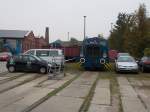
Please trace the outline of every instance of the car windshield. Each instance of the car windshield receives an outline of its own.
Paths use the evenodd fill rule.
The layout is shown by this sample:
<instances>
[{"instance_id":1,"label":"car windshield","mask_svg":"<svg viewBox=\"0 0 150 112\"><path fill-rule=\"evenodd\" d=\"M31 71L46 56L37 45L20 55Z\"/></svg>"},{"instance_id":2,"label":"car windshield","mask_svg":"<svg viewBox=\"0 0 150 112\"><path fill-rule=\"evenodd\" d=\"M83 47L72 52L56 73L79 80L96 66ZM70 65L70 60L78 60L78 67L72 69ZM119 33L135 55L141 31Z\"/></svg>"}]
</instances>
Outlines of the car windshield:
<instances>
[{"instance_id":1,"label":"car windshield","mask_svg":"<svg viewBox=\"0 0 150 112\"><path fill-rule=\"evenodd\" d=\"M120 62L134 62L134 59L131 57L119 57L117 61Z\"/></svg>"},{"instance_id":2,"label":"car windshield","mask_svg":"<svg viewBox=\"0 0 150 112\"><path fill-rule=\"evenodd\" d=\"M36 54L38 57L51 56L58 56L58 51L52 50L53 51L47 50L38 50L36 53Z\"/></svg>"},{"instance_id":3,"label":"car windshield","mask_svg":"<svg viewBox=\"0 0 150 112\"><path fill-rule=\"evenodd\" d=\"M129 53L118 53L118 56L129 56Z\"/></svg>"}]
</instances>

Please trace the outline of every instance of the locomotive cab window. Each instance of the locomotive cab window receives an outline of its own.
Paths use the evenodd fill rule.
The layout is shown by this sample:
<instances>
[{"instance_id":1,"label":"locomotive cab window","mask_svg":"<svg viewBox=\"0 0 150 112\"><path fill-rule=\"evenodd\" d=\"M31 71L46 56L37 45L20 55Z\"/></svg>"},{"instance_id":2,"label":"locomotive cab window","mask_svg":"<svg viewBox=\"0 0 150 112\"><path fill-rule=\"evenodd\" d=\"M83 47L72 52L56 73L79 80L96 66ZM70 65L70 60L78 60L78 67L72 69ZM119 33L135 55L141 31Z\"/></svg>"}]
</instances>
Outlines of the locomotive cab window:
<instances>
[{"instance_id":1,"label":"locomotive cab window","mask_svg":"<svg viewBox=\"0 0 150 112\"><path fill-rule=\"evenodd\" d=\"M93 56L91 57L101 56L101 54L100 47L96 46L87 46L86 51L85 51L87 56Z\"/></svg>"}]
</instances>

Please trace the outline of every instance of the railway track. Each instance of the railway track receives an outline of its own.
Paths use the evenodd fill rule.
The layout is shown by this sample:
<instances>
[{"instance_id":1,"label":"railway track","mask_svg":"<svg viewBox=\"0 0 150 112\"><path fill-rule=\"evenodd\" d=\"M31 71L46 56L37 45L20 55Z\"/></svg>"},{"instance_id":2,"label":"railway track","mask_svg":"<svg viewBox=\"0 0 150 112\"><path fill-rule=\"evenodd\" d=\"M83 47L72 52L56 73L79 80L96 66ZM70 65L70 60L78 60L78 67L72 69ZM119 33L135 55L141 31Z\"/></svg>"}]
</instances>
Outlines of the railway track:
<instances>
[{"instance_id":1,"label":"railway track","mask_svg":"<svg viewBox=\"0 0 150 112\"><path fill-rule=\"evenodd\" d=\"M6 83L6 82L17 79L17 78L22 77L27 74L25 73L7 73L7 74L0 76L0 84Z\"/></svg>"},{"instance_id":2,"label":"railway track","mask_svg":"<svg viewBox=\"0 0 150 112\"><path fill-rule=\"evenodd\" d=\"M53 109L50 111L57 112L61 111L63 112L67 111L68 112L70 111L71 112L71 110L78 111L78 110L82 104L84 97L86 97L90 89L90 88L95 80L97 76L98 75L94 73L93 75L89 74L92 72L86 72L84 73L78 77L74 77L74 78L68 81L62 85L58 88L51 92L47 95L43 97L39 100L34 103L30 106L26 108L22 111L20 112L41 112L43 107L44 109L45 110L43 111L48 112L51 107ZM72 107L72 109L69 108ZM63 100L63 104L62 102ZM54 102L56 103L53 103ZM74 106L71 106L72 105Z\"/></svg>"},{"instance_id":3,"label":"railway track","mask_svg":"<svg viewBox=\"0 0 150 112\"><path fill-rule=\"evenodd\" d=\"M0 94L0 107L1 111L6 112L16 112L27 111L34 106L36 106L35 104L39 103L39 101L43 100L45 97L46 96L50 97L62 90L67 86L75 79L78 78L75 76L73 75L67 75L61 79L53 79L49 80L47 75L40 75L38 76L34 76L37 77L32 79L34 80L31 80L23 84L23 82L21 85L17 85L17 86L1 93ZM22 82L22 80L17 78L17 79L14 80L17 80L21 82ZM18 105L17 108L14 108L15 105ZM48 94L52 92L53 94L50 95ZM10 80L9 82L11 82Z\"/></svg>"},{"instance_id":4,"label":"railway track","mask_svg":"<svg viewBox=\"0 0 150 112\"><path fill-rule=\"evenodd\" d=\"M2 80L2 82L0 82L0 94L1 94L12 89L22 85L29 82L34 80L40 77L41 77L43 76L39 74L35 74L25 73L24 74L12 77Z\"/></svg>"},{"instance_id":5,"label":"railway track","mask_svg":"<svg viewBox=\"0 0 150 112\"><path fill-rule=\"evenodd\" d=\"M0 76L3 76L9 73L7 70L6 72L4 72L0 73Z\"/></svg>"}]
</instances>

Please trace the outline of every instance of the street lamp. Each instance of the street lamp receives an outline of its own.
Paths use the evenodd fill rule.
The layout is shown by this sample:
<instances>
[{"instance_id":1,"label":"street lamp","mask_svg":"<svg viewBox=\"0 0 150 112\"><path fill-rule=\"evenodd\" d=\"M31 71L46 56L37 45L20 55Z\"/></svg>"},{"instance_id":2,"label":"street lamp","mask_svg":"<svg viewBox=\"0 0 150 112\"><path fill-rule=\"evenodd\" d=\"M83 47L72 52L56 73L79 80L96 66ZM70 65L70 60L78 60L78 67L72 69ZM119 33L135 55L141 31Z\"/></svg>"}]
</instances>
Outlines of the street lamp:
<instances>
[{"instance_id":1,"label":"street lamp","mask_svg":"<svg viewBox=\"0 0 150 112\"><path fill-rule=\"evenodd\" d=\"M84 17L84 37L83 42L85 40L86 36L86 16L82 16ZM82 44L82 52L81 56L83 56L84 52L86 52Z\"/></svg>"},{"instance_id":2,"label":"street lamp","mask_svg":"<svg viewBox=\"0 0 150 112\"><path fill-rule=\"evenodd\" d=\"M82 16L84 17L84 40L86 37L86 16Z\"/></svg>"},{"instance_id":3,"label":"street lamp","mask_svg":"<svg viewBox=\"0 0 150 112\"><path fill-rule=\"evenodd\" d=\"M68 42L70 38L70 32L68 32Z\"/></svg>"}]
</instances>

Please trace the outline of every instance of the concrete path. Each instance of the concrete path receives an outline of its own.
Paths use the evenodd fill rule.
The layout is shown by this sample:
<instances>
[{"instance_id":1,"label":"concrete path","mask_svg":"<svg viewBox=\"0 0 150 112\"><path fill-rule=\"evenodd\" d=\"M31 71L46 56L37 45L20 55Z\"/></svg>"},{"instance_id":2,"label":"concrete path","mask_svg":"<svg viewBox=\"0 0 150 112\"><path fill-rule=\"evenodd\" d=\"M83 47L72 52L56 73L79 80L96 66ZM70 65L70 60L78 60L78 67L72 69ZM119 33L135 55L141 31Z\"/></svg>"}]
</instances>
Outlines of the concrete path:
<instances>
[{"instance_id":1,"label":"concrete path","mask_svg":"<svg viewBox=\"0 0 150 112\"><path fill-rule=\"evenodd\" d=\"M91 102L90 108L89 108L88 112L108 112L109 108L111 104L111 100L110 89L110 82L107 78L106 80L102 79L104 80L99 80L97 85L96 86L95 92Z\"/></svg>"},{"instance_id":2,"label":"concrete path","mask_svg":"<svg viewBox=\"0 0 150 112\"><path fill-rule=\"evenodd\" d=\"M36 108L31 111L34 112L42 112L44 108L44 112L78 112L80 107L82 104L84 100L83 98L86 97L90 89L90 88L95 80L97 76L97 73L95 72L84 72L79 78L74 81L68 86L65 88L55 96L54 96L46 101L46 102L43 103Z\"/></svg>"},{"instance_id":3,"label":"concrete path","mask_svg":"<svg viewBox=\"0 0 150 112\"><path fill-rule=\"evenodd\" d=\"M138 96L133 87L132 87L127 79L128 78L122 77L118 77L118 81L121 94L121 98L123 110L123 112L148 112L144 105L138 97Z\"/></svg>"},{"instance_id":4,"label":"concrete path","mask_svg":"<svg viewBox=\"0 0 150 112\"><path fill-rule=\"evenodd\" d=\"M145 106L148 110L150 112L150 80L149 79L143 80L145 79L138 79L130 78L131 83L132 81L132 87L133 85L138 95L141 99L145 105Z\"/></svg>"},{"instance_id":5,"label":"concrete path","mask_svg":"<svg viewBox=\"0 0 150 112\"><path fill-rule=\"evenodd\" d=\"M60 87L63 84L72 78L73 78L73 76L69 76L71 75L67 76L60 80L47 80L46 82L46 79L48 79L48 76L44 76L41 78L39 78L31 82L25 84L12 90L8 92L6 93L8 94L3 94L5 98L1 100L3 101L0 103L4 106L3 107L1 106L0 110L3 112L20 112L26 109L37 101L44 97L45 96L49 93L54 90L54 86L55 84L55 89ZM8 99L11 99L11 103L9 100L9 102L5 101L7 102L4 101ZM10 96L6 98L6 95ZM13 92L18 91L15 93ZM52 87L52 88L50 87L51 85ZM1 94L0 97L1 99Z\"/></svg>"},{"instance_id":6,"label":"concrete path","mask_svg":"<svg viewBox=\"0 0 150 112\"><path fill-rule=\"evenodd\" d=\"M0 60L0 73L2 73L8 71L6 67L6 62L1 62Z\"/></svg>"},{"instance_id":7,"label":"concrete path","mask_svg":"<svg viewBox=\"0 0 150 112\"><path fill-rule=\"evenodd\" d=\"M37 75L38 74L27 74L23 76L13 80L9 81L6 83L0 84L0 92L2 92L8 89L16 86L24 81L26 81L30 79L34 79Z\"/></svg>"},{"instance_id":8,"label":"concrete path","mask_svg":"<svg viewBox=\"0 0 150 112\"><path fill-rule=\"evenodd\" d=\"M142 88L144 89L142 89L136 88L136 91L139 96L144 103L148 110L148 112L150 112L150 89L149 88L147 89Z\"/></svg>"},{"instance_id":9,"label":"concrete path","mask_svg":"<svg viewBox=\"0 0 150 112\"><path fill-rule=\"evenodd\" d=\"M7 80L12 79L14 77L18 77L23 75L25 73L10 73L0 76L0 84L6 81Z\"/></svg>"},{"instance_id":10,"label":"concrete path","mask_svg":"<svg viewBox=\"0 0 150 112\"><path fill-rule=\"evenodd\" d=\"M23 98L22 96L28 94L32 87L36 85L38 83L43 80L45 80L45 78L43 79L44 78L39 78L35 80L33 80L33 81L17 87L8 91L4 92L5 93L0 94L0 109L9 105L12 103L17 101Z\"/></svg>"}]
</instances>

